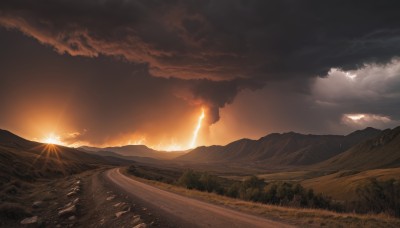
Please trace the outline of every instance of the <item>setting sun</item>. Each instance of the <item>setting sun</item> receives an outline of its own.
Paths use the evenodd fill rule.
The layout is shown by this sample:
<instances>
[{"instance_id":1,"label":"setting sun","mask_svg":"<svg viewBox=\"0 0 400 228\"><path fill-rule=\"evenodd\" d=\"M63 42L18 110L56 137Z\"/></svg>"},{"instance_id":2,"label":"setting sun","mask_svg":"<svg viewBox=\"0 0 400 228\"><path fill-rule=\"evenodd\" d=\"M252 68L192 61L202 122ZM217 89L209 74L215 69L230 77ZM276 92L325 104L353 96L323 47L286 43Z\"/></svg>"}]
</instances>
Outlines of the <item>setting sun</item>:
<instances>
[{"instance_id":1,"label":"setting sun","mask_svg":"<svg viewBox=\"0 0 400 228\"><path fill-rule=\"evenodd\" d=\"M43 141L43 143L50 144L63 145L63 144L60 139L60 137L52 133L48 135Z\"/></svg>"}]
</instances>

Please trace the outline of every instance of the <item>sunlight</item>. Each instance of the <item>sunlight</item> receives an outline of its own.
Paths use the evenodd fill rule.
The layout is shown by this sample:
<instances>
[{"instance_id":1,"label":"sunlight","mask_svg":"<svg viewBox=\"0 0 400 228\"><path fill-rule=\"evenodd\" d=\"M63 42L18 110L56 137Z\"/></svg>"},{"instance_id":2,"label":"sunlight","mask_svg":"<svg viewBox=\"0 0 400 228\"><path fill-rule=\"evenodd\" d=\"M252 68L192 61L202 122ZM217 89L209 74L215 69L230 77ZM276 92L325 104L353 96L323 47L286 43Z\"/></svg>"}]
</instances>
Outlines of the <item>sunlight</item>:
<instances>
[{"instance_id":1,"label":"sunlight","mask_svg":"<svg viewBox=\"0 0 400 228\"><path fill-rule=\"evenodd\" d=\"M180 145L175 143L170 143L172 144L157 147L154 149L159 150L160 150L168 152L175 151L181 151L187 149L185 148Z\"/></svg>"},{"instance_id":2,"label":"sunlight","mask_svg":"<svg viewBox=\"0 0 400 228\"><path fill-rule=\"evenodd\" d=\"M363 114L347 114L346 117L354 121L357 121L362 119L366 116Z\"/></svg>"},{"instance_id":3,"label":"sunlight","mask_svg":"<svg viewBox=\"0 0 400 228\"><path fill-rule=\"evenodd\" d=\"M196 142L197 140L199 131L201 127L202 122L205 117L204 107L203 109L202 107L202 111L200 116L199 117L197 125L193 133L193 137L190 145L190 148L194 148L196 146Z\"/></svg>"},{"instance_id":4,"label":"sunlight","mask_svg":"<svg viewBox=\"0 0 400 228\"><path fill-rule=\"evenodd\" d=\"M60 139L60 137L52 133L50 133L42 142L47 144L54 145L63 145L63 144Z\"/></svg>"}]
</instances>

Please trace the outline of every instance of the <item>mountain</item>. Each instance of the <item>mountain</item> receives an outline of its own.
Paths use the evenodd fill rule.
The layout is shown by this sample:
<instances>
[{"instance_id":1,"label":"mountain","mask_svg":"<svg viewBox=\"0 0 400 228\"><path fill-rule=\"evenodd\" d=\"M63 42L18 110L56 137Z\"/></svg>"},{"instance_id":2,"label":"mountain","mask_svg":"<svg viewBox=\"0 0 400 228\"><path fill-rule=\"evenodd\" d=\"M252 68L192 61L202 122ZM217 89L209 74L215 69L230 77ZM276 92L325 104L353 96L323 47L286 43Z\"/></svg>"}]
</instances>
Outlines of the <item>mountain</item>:
<instances>
[{"instance_id":1,"label":"mountain","mask_svg":"<svg viewBox=\"0 0 400 228\"><path fill-rule=\"evenodd\" d=\"M56 145L50 145L31 141L24 139L5 130L0 130L0 186L4 183L8 182L11 178L15 178L30 181L36 178L49 177L56 177L79 172L105 165L113 165L132 163L118 158L108 157L104 157L88 154L79 150L72 148Z\"/></svg>"},{"instance_id":2,"label":"mountain","mask_svg":"<svg viewBox=\"0 0 400 228\"><path fill-rule=\"evenodd\" d=\"M377 136L382 131L372 128L365 128L367 129L356 131L346 136L336 135L306 135L292 132L280 134L276 133L270 134L257 140L243 139L236 141L224 146L199 147L184 155L175 159L180 161L203 162L237 162L256 163L271 166L293 166L314 164L328 159L345 151L363 141Z\"/></svg>"},{"instance_id":3,"label":"mountain","mask_svg":"<svg viewBox=\"0 0 400 228\"><path fill-rule=\"evenodd\" d=\"M4 130L0 129L0 145L4 146L17 147L32 147L36 145L37 145L37 143L32 141L27 140L12 133L6 130Z\"/></svg>"},{"instance_id":4,"label":"mountain","mask_svg":"<svg viewBox=\"0 0 400 228\"><path fill-rule=\"evenodd\" d=\"M341 169L355 169L362 170L382 168L387 168L400 167L400 127L385 130L375 137L365 141L334 157L315 166L318 168Z\"/></svg>"},{"instance_id":5,"label":"mountain","mask_svg":"<svg viewBox=\"0 0 400 228\"><path fill-rule=\"evenodd\" d=\"M128 146L116 147L111 147L101 148L84 146L79 148L86 151L97 152L100 154L104 154L105 151L110 152L112 152L123 156L132 157L144 157L158 159L163 160L167 160L175 158L184 154L188 152L186 151L170 151L172 152L160 151L154 150L144 145L126 145ZM102 152L104 153L99 153Z\"/></svg>"}]
</instances>

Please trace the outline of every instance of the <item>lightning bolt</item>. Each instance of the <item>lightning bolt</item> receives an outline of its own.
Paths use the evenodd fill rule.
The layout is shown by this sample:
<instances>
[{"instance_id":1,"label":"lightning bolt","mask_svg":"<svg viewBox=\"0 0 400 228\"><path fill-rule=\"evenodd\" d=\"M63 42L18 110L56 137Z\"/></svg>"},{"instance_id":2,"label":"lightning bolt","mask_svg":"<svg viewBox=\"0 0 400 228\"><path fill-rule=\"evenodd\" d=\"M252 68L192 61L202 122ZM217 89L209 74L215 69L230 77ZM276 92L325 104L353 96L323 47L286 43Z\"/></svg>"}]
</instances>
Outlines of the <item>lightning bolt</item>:
<instances>
[{"instance_id":1,"label":"lightning bolt","mask_svg":"<svg viewBox=\"0 0 400 228\"><path fill-rule=\"evenodd\" d=\"M190 148L194 148L196 145L196 143L199 131L201 127L202 122L205 117L204 107L203 109L202 107L202 111L200 116L199 116L197 125L193 133L192 142L191 140Z\"/></svg>"}]
</instances>

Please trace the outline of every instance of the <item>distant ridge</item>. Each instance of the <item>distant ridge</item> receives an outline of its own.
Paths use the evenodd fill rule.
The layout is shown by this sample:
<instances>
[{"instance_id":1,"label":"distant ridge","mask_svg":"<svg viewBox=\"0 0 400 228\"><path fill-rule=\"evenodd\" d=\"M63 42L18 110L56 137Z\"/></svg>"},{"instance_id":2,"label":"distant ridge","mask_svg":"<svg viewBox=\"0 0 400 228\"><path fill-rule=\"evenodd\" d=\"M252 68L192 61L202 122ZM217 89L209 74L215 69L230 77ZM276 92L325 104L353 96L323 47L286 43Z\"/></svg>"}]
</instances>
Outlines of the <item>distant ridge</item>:
<instances>
[{"instance_id":1,"label":"distant ridge","mask_svg":"<svg viewBox=\"0 0 400 228\"><path fill-rule=\"evenodd\" d=\"M115 147L109 147L103 148L93 147L83 146L79 148L82 149L86 151L94 152L95 155L97 151L100 154L104 154L104 152L112 152L122 156L132 157L144 157L157 159L166 160L172 159L182 155L186 153L188 151L171 151L173 152L158 151L150 148L144 145L125 145L127 146Z\"/></svg>"},{"instance_id":2,"label":"distant ridge","mask_svg":"<svg viewBox=\"0 0 400 228\"><path fill-rule=\"evenodd\" d=\"M186 154L179 157L175 160L181 161L200 162L235 162L239 163L243 162L250 163L254 163L271 166L298 166L315 164L333 157L366 140L374 137L380 134L381 130L370 128L356 131L346 136L336 135L306 135L293 132L285 133L281 134L277 133L270 134L257 140L242 139L223 146L199 147Z\"/></svg>"},{"instance_id":3,"label":"distant ridge","mask_svg":"<svg viewBox=\"0 0 400 228\"><path fill-rule=\"evenodd\" d=\"M400 127L389 129L383 131L375 137L369 139L351 148L345 152L319 164L315 167L335 169L355 169L362 170L382 168L387 168L400 167Z\"/></svg>"}]
</instances>

